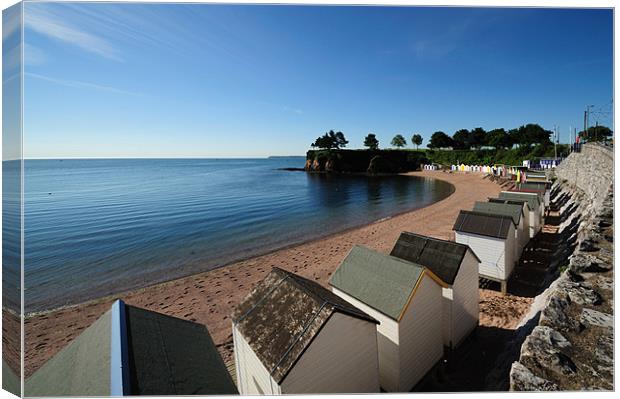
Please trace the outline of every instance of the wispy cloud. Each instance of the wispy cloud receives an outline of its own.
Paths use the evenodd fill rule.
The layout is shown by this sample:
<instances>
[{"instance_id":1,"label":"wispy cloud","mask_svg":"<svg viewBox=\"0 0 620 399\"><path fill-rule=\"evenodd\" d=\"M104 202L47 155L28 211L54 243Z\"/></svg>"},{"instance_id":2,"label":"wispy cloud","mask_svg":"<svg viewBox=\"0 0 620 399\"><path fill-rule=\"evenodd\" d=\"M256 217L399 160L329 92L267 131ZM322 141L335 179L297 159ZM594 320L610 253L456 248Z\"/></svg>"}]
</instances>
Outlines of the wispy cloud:
<instances>
[{"instance_id":1,"label":"wispy cloud","mask_svg":"<svg viewBox=\"0 0 620 399\"><path fill-rule=\"evenodd\" d=\"M47 61L47 57L43 50L33 45L28 43L24 43L24 63L27 65L39 65L43 64Z\"/></svg>"},{"instance_id":2,"label":"wispy cloud","mask_svg":"<svg viewBox=\"0 0 620 399\"><path fill-rule=\"evenodd\" d=\"M70 80L59 79L43 75L32 73L26 72L25 76L64 86L69 87L83 89L88 89L119 94L135 96L140 96L143 94L130 91L120 89L113 87L91 83L78 81Z\"/></svg>"},{"instance_id":3,"label":"wispy cloud","mask_svg":"<svg viewBox=\"0 0 620 399\"><path fill-rule=\"evenodd\" d=\"M3 69L5 73L13 73L21 71L21 52L22 48L20 42L16 45L10 46L4 45L3 50Z\"/></svg>"},{"instance_id":4,"label":"wispy cloud","mask_svg":"<svg viewBox=\"0 0 620 399\"><path fill-rule=\"evenodd\" d=\"M53 12L42 7L28 7L27 11L24 16L25 26L30 29L53 39L59 41L75 46L85 51L116 61L123 61L117 49L108 41L101 37L74 26L72 26Z\"/></svg>"},{"instance_id":5,"label":"wispy cloud","mask_svg":"<svg viewBox=\"0 0 620 399\"><path fill-rule=\"evenodd\" d=\"M428 37L417 40L412 43L411 48L419 58L443 58L459 48L475 40L476 36L490 25L498 23L498 17L492 13L492 10L476 9L468 10L468 15L464 16L447 28L443 28L436 32L430 32Z\"/></svg>"},{"instance_id":6,"label":"wispy cloud","mask_svg":"<svg viewBox=\"0 0 620 399\"><path fill-rule=\"evenodd\" d=\"M256 52L254 40L241 34L221 21L206 7L202 7L198 4L176 4L172 10L165 4L81 3L27 3L24 14L27 28L53 39L112 60L130 62L135 55L127 48L138 48L142 49L155 48L165 51L172 56L178 56L194 58L199 54L212 53L213 57L227 57L250 69L254 69L255 61L252 54ZM202 34L196 35L197 29L207 27Z\"/></svg>"},{"instance_id":7,"label":"wispy cloud","mask_svg":"<svg viewBox=\"0 0 620 399\"><path fill-rule=\"evenodd\" d=\"M303 114L303 110L291 106L263 101L258 101L257 104L268 106L268 107L282 112L293 113L300 115Z\"/></svg>"},{"instance_id":8,"label":"wispy cloud","mask_svg":"<svg viewBox=\"0 0 620 399\"><path fill-rule=\"evenodd\" d=\"M3 21L2 36L3 43L5 41L14 34L18 32L21 27L21 21L20 6L14 6L6 9L3 13L2 17Z\"/></svg>"},{"instance_id":9,"label":"wispy cloud","mask_svg":"<svg viewBox=\"0 0 620 399\"><path fill-rule=\"evenodd\" d=\"M466 34L472 25L472 21L468 19L464 19L459 23L454 25L440 34L436 34L429 38L420 39L413 43L412 47L417 56L421 58L425 57L438 58L444 57L459 47L465 39Z\"/></svg>"},{"instance_id":10,"label":"wispy cloud","mask_svg":"<svg viewBox=\"0 0 620 399\"><path fill-rule=\"evenodd\" d=\"M301 114L304 112L301 109L295 108L290 107L285 105L285 106L282 107L283 110L288 112L292 112L297 114Z\"/></svg>"}]
</instances>

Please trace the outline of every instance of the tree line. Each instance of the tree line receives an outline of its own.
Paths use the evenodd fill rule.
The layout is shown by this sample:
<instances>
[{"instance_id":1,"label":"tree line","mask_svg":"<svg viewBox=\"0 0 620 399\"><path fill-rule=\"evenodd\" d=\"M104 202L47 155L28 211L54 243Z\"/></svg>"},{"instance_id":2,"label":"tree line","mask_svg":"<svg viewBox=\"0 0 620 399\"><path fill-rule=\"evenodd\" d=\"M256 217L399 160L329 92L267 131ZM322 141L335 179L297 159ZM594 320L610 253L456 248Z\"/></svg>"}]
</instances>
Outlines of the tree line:
<instances>
[{"instance_id":1,"label":"tree line","mask_svg":"<svg viewBox=\"0 0 620 399\"><path fill-rule=\"evenodd\" d=\"M330 131L319 137L311 144L311 147L322 149L338 149L346 147L348 143L343 133L339 131L330 130ZM364 140L364 146L372 150L379 149L379 142L375 134L369 133ZM398 133L391 141L391 145L394 147L401 148L406 146L407 144L405 137ZM422 144L423 140L422 136L419 134L414 134L411 139L411 142L418 147Z\"/></svg>"},{"instance_id":2,"label":"tree line","mask_svg":"<svg viewBox=\"0 0 620 399\"><path fill-rule=\"evenodd\" d=\"M451 136L442 131L437 131L432 134L427 147L431 149L446 149L463 150L480 149L484 147L492 147L496 149L508 149L517 145L521 147L530 147L534 145L547 145L552 144L552 131L546 130L539 125L530 123L507 131L503 128L493 129L487 132L483 128L479 127L470 130L466 129L459 129ZM318 138L310 145L314 148L325 149L338 149L346 147L348 143L343 133L331 130ZM613 131L606 126L595 126L579 132L579 136L587 141L601 141L613 136ZM379 150L379 141L374 133L369 133L364 139L363 145L370 150ZM407 145L407 139L401 134L396 134L390 142L391 147L402 148ZM411 143L419 147L423 142L422 135L415 133L411 138Z\"/></svg>"}]
</instances>

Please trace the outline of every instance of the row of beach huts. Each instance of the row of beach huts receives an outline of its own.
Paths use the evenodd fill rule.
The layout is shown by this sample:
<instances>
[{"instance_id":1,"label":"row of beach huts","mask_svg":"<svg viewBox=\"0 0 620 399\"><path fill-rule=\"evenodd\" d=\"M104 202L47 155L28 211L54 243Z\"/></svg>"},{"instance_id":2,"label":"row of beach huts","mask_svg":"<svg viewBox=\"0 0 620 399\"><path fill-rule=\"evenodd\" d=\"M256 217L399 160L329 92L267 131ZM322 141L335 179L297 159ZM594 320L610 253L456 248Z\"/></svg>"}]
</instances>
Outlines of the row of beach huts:
<instances>
[{"instance_id":1,"label":"row of beach huts","mask_svg":"<svg viewBox=\"0 0 620 399\"><path fill-rule=\"evenodd\" d=\"M460 346L478 325L479 303L479 277L499 281L505 293L508 279L526 245L540 231L549 198L550 185L544 177L529 174L529 181L484 202L476 202L472 210L461 210L454 224L454 240L443 240L408 232L401 233L390 253L386 254L355 245L330 277L328 288L298 275L276 267L236 307L232 316L232 335L234 347L235 384L205 326L125 304L121 300L25 381L25 396L88 396L254 394L349 393L408 392L420 382L448 351Z\"/></svg>"},{"instance_id":2,"label":"row of beach huts","mask_svg":"<svg viewBox=\"0 0 620 399\"><path fill-rule=\"evenodd\" d=\"M454 224L455 241L443 240L408 232L402 232L389 255L355 245L329 279L329 288L276 267L235 310L232 322L237 387L242 394L344 393L407 392L414 388L448 351L458 347L478 325L480 278L498 281L505 293L508 280L526 245L541 229L549 199L550 183L545 181L522 183L487 202L476 202L472 210L461 210Z\"/></svg>"}]
</instances>

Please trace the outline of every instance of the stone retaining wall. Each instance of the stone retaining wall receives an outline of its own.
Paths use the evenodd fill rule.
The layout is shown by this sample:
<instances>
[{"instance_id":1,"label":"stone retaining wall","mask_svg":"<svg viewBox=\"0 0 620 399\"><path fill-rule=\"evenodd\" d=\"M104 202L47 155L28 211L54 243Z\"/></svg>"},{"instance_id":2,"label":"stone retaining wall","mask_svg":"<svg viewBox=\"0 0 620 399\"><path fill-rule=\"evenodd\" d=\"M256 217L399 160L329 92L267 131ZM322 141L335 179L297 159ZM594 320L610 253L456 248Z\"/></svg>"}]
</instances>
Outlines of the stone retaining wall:
<instances>
[{"instance_id":1,"label":"stone retaining wall","mask_svg":"<svg viewBox=\"0 0 620 399\"><path fill-rule=\"evenodd\" d=\"M572 153L568 158L564 160L556 170L556 175L560 183L576 188L584 192L588 199L595 201L598 208L607 195L609 188L613 184L614 172L614 159L613 148L595 144L587 144L582 146L581 153Z\"/></svg>"},{"instance_id":2,"label":"stone retaining wall","mask_svg":"<svg viewBox=\"0 0 620 399\"><path fill-rule=\"evenodd\" d=\"M557 179L552 191L552 201L560 215L559 233L564 245L572 250L565 264L560 265L561 274L542 295L536 298L529 314L522 322L522 333L527 335L523 340L518 361L513 363L510 372L510 390L520 391L573 390L613 390L613 173L613 149L588 144L583 146L581 153L572 153L556 171Z\"/></svg>"}]
</instances>

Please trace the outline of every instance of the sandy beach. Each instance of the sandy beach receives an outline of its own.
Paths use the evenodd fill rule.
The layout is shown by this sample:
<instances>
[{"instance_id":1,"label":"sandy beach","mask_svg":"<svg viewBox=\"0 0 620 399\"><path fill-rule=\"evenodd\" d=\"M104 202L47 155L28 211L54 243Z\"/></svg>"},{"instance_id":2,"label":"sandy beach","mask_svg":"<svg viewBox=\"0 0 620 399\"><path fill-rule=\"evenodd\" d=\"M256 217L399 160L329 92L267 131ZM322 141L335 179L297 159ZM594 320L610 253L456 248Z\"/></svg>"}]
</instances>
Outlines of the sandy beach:
<instances>
[{"instance_id":1,"label":"sandy beach","mask_svg":"<svg viewBox=\"0 0 620 399\"><path fill-rule=\"evenodd\" d=\"M496 196L503 188L478 174L454 174L442 172L426 171L409 173L411 175L438 178L454 184L455 192L445 199L429 206L338 234L243 261L210 271L125 293L30 317L25 322L25 375L29 376L52 356L65 346L109 308L114 299L121 298L130 304L207 325L226 363L232 361L232 346L230 314L235 305L276 265L326 285L330 276L354 244L359 244L384 252L389 252L401 231L409 231L445 239L453 239L452 225L460 209L471 209L474 202ZM531 299L509 295L505 297L494 291L481 290L480 325L512 329L529 307Z\"/></svg>"}]
</instances>

